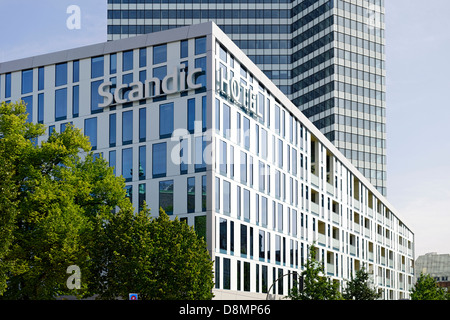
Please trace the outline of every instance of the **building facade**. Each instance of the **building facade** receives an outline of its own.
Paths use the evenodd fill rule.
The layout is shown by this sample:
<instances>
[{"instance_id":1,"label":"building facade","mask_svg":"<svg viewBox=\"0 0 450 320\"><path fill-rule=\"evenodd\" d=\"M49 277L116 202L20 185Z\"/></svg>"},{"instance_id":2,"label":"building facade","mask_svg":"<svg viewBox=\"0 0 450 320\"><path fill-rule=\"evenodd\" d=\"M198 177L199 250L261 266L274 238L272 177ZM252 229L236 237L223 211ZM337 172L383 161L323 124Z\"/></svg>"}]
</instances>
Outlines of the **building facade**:
<instances>
[{"instance_id":1,"label":"building facade","mask_svg":"<svg viewBox=\"0 0 450 320\"><path fill-rule=\"evenodd\" d=\"M370 181L386 197L386 158L385 47L384 0L242 0L238 1L222 0L201 1L197 0L178 1L166 0L108 0L108 40L112 40L209 21L214 21L281 90Z\"/></svg>"},{"instance_id":2,"label":"building facade","mask_svg":"<svg viewBox=\"0 0 450 320\"><path fill-rule=\"evenodd\" d=\"M243 52L212 22L8 62L0 63L0 101L24 100L31 121L48 125L48 134L37 141L44 141L53 130L62 131L69 122L80 128L90 139L94 153L105 158L126 181L127 194L137 210L145 200L155 216L161 206L170 216L176 216L193 226L197 232L205 237L215 268L215 293L217 298L266 298L267 294L285 297L293 283L293 273L300 273L307 258L309 246L314 242L318 248L318 257L325 264L326 273L343 287L355 271L363 267L370 273L374 286L381 290L385 299L407 298L413 281L414 234L404 220L380 193Z\"/></svg>"},{"instance_id":3,"label":"building facade","mask_svg":"<svg viewBox=\"0 0 450 320\"><path fill-rule=\"evenodd\" d=\"M450 287L450 254L438 254L434 252L422 255L417 258L415 262L415 282L419 278L421 274L428 274L436 280L439 286L444 287Z\"/></svg>"}]
</instances>

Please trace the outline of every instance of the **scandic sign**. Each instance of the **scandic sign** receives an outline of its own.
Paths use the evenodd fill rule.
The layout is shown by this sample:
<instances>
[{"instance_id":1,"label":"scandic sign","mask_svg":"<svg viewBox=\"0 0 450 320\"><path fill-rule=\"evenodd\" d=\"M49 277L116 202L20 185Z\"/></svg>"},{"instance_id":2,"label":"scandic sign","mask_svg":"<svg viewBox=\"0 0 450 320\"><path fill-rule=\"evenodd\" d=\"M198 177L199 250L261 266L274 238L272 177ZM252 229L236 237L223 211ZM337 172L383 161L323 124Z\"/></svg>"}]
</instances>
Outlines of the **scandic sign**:
<instances>
[{"instance_id":1,"label":"scandic sign","mask_svg":"<svg viewBox=\"0 0 450 320\"><path fill-rule=\"evenodd\" d=\"M97 107L104 108L112 105L125 103L150 98L154 98L162 95L178 93L193 89L198 89L202 87L201 83L195 84L195 76L204 72L201 68L195 68L185 76L184 65L180 65L173 68L173 73L169 74L161 80L155 77L145 81L145 84L139 81L128 84L124 84L118 85L114 93L111 93L112 82L106 81L99 85L98 94L105 99ZM248 87L246 87L235 78L231 78L231 74L224 75L223 69L221 68L216 71L216 89L229 100L257 117L262 117L258 107L256 94ZM128 91L128 99L124 98L124 90Z\"/></svg>"},{"instance_id":2,"label":"scandic sign","mask_svg":"<svg viewBox=\"0 0 450 320\"><path fill-rule=\"evenodd\" d=\"M163 95L186 91L192 89L198 89L202 87L202 83L195 84L195 76L203 72L202 68L196 68L194 69L186 75L183 64L173 69L173 73L169 74L161 80L155 77L145 81L145 83L139 82L133 82L129 84L124 84L118 85L114 93L109 92L113 82L108 81L101 84L98 89L98 94L102 97L104 97L104 101L97 106L101 108L110 106L114 104L118 104L130 102L148 98L154 98ZM123 93L126 90L130 90L128 94L128 99L125 99Z\"/></svg>"}]
</instances>

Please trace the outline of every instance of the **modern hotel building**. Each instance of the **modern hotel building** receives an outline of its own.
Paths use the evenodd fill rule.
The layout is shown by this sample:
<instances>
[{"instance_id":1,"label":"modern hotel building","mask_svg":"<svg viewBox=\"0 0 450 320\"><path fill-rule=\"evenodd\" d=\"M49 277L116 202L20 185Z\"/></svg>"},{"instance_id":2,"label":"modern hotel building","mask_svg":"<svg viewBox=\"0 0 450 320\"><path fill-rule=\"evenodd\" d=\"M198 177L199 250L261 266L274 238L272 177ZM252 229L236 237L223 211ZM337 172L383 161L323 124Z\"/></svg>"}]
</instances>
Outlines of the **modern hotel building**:
<instances>
[{"instance_id":1,"label":"modern hotel building","mask_svg":"<svg viewBox=\"0 0 450 320\"><path fill-rule=\"evenodd\" d=\"M293 283L293 272L300 273L307 258L308 248L314 242L318 248L318 258L324 263L326 272L343 287L355 271L363 267L370 273L373 285L382 291L385 299L407 298L413 280L414 234L400 215L377 190L313 124L213 22L201 24L7 62L0 64L0 101L26 101L30 120L48 125L48 133L62 130L71 122L89 136L94 152L104 157L126 181L128 195L137 210L146 201L155 216L161 206L168 214L184 220L206 238L211 257L215 263L215 294L217 298L266 298L266 294L286 296Z\"/></svg>"},{"instance_id":2,"label":"modern hotel building","mask_svg":"<svg viewBox=\"0 0 450 320\"><path fill-rule=\"evenodd\" d=\"M210 21L214 21L280 89L371 182L386 197L386 149L385 46L384 0L192 0L108 0L108 41Z\"/></svg>"}]
</instances>

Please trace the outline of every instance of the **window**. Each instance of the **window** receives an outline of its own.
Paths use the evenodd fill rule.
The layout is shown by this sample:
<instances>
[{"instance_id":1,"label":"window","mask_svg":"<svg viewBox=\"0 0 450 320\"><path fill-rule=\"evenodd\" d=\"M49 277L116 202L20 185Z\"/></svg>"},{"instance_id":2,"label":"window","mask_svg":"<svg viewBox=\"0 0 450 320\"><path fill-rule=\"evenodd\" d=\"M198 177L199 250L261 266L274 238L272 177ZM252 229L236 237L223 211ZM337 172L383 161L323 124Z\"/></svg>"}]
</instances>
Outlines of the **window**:
<instances>
[{"instance_id":1,"label":"window","mask_svg":"<svg viewBox=\"0 0 450 320\"><path fill-rule=\"evenodd\" d=\"M139 180L145 180L146 178L146 163L147 165L146 158L146 147L145 145L139 147Z\"/></svg>"},{"instance_id":2,"label":"window","mask_svg":"<svg viewBox=\"0 0 450 320\"><path fill-rule=\"evenodd\" d=\"M190 133L194 133L195 127L195 98L191 99L188 99L187 104L187 128Z\"/></svg>"},{"instance_id":3,"label":"window","mask_svg":"<svg viewBox=\"0 0 450 320\"><path fill-rule=\"evenodd\" d=\"M195 212L195 177L189 177L187 180L187 211L188 213L192 213Z\"/></svg>"},{"instance_id":4,"label":"window","mask_svg":"<svg viewBox=\"0 0 450 320\"><path fill-rule=\"evenodd\" d=\"M216 187L215 194L215 209L218 213L220 210L220 180L217 176L215 179L215 189Z\"/></svg>"},{"instance_id":5,"label":"window","mask_svg":"<svg viewBox=\"0 0 450 320\"><path fill-rule=\"evenodd\" d=\"M33 116L33 97L31 96L27 96L29 97L23 97L22 99L24 103L26 106L26 113L28 113L27 122L32 122Z\"/></svg>"},{"instance_id":6,"label":"window","mask_svg":"<svg viewBox=\"0 0 450 320\"><path fill-rule=\"evenodd\" d=\"M241 151L240 156L240 160L241 168L240 172L241 176L241 182L243 183L247 183L247 155L246 153Z\"/></svg>"},{"instance_id":7,"label":"window","mask_svg":"<svg viewBox=\"0 0 450 320\"><path fill-rule=\"evenodd\" d=\"M196 137L195 140L195 171L198 172L204 171L206 170L206 166L205 159L204 160L205 154L204 154L206 147L206 143L205 139L202 135L201 137Z\"/></svg>"},{"instance_id":8,"label":"window","mask_svg":"<svg viewBox=\"0 0 450 320\"><path fill-rule=\"evenodd\" d=\"M55 121L63 120L67 118L67 88L63 88L65 89L60 89L55 91Z\"/></svg>"},{"instance_id":9,"label":"window","mask_svg":"<svg viewBox=\"0 0 450 320\"><path fill-rule=\"evenodd\" d=\"M223 121L223 125L222 130L225 138L226 137L228 140L230 137L230 108L228 105L224 104L223 105L223 118L222 116Z\"/></svg>"},{"instance_id":10,"label":"window","mask_svg":"<svg viewBox=\"0 0 450 320\"><path fill-rule=\"evenodd\" d=\"M166 62L167 60L167 45L165 44L157 46L155 46L153 48L153 64L157 64Z\"/></svg>"},{"instance_id":11,"label":"window","mask_svg":"<svg viewBox=\"0 0 450 320\"><path fill-rule=\"evenodd\" d=\"M122 64L122 71L128 71L133 69L133 50L131 50L123 52L123 54L122 59L123 57Z\"/></svg>"},{"instance_id":12,"label":"window","mask_svg":"<svg viewBox=\"0 0 450 320\"><path fill-rule=\"evenodd\" d=\"M44 121L44 93L42 93L38 95L38 123L43 123Z\"/></svg>"},{"instance_id":13,"label":"window","mask_svg":"<svg viewBox=\"0 0 450 320\"><path fill-rule=\"evenodd\" d=\"M91 83L91 113L96 113L103 112L103 108L98 107L99 103L103 103L103 97L101 97L98 93L98 89L101 83L102 85L103 81L104 80L100 80L92 82Z\"/></svg>"},{"instance_id":14,"label":"window","mask_svg":"<svg viewBox=\"0 0 450 320\"><path fill-rule=\"evenodd\" d=\"M44 90L45 82L45 71L44 67L39 67L38 72L38 90Z\"/></svg>"},{"instance_id":15,"label":"window","mask_svg":"<svg viewBox=\"0 0 450 320\"><path fill-rule=\"evenodd\" d=\"M244 220L245 218L248 222L250 219L250 192L248 189L244 189L243 192L243 198L244 210L243 208L244 216Z\"/></svg>"},{"instance_id":16,"label":"window","mask_svg":"<svg viewBox=\"0 0 450 320\"><path fill-rule=\"evenodd\" d=\"M55 65L55 86L67 85L67 63L60 63Z\"/></svg>"},{"instance_id":17,"label":"window","mask_svg":"<svg viewBox=\"0 0 450 320\"><path fill-rule=\"evenodd\" d=\"M173 180L168 180L166 181L160 181L159 184L159 207L163 209L167 215L173 215L173 206L174 188L174 184Z\"/></svg>"},{"instance_id":18,"label":"window","mask_svg":"<svg viewBox=\"0 0 450 320\"><path fill-rule=\"evenodd\" d=\"M201 88L196 90L196 93L205 91L206 89L206 80L207 82L206 74L207 68L206 64L207 62L206 57L201 57L203 58L199 58L195 59L195 68L201 68L202 72L196 74L195 77L195 84L201 84L202 86Z\"/></svg>"},{"instance_id":19,"label":"window","mask_svg":"<svg viewBox=\"0 0 450 320\"><path fill-rule=\"evenodd\" d=\"M206 211L207 203L207 197L206 199L207 191L207 176L205 175L203 176L202 177L202 211L204 212Z\"/></svg>"},{"instance_id":20,"label":"window","mask_svg":"<svg viewBox=\"0 0 450 320\"><path fill-rule=\"evenodd\" d=\"M207 110L206 100L206 96L203 96L202 99L202 131L204 132L206 131L207 123L206 115L207 113L206 108Z\"/></svg>"},{"instance_id":21,"label":"window","mask_svg":"<svg viewBox=\"0 0 450 320\"><path fill-rule=\"evenodd\" d=\"M30 70L23 70L22 73L22 88L21 93L24 94L29 93L33 91L33 69L28 69Z\"/></svg>"},{"instance_id":22,"label":"window","mask_svg":"<svg viewBox=\"0 0 450 320\"><path fill-rule=\"evenodd\" d=\"M89 137L89 140L91 144L92 150L96 150L97 146L97 118L95 117L93 118L85 119L84 126L84 135Z\"/></svg>"},{"instance_id":23,"label":"window","mask_svg":"<svg viewBox=\"0 0 450 320\"><path fill-rule=\"evenodd\" d=\"M172 103L166 103L168 104L164 104L160 105L160 116L159 120L160 132L160 139L167 138L171 136L173 132L174 120L174 104Z\"/></svg>"},{"instance_id":24,"label":"window","mask_svg":"<svg viewBox=\"0 0 450 320\"><path fill-rule=\"evenodd\" d=\"M224 180L223 183L223 193L222 191L223 197L223 213L226 214L230 214L231 210L230 206L231 188L230 182L228 182Z\"/></svg>"},{"instance_id":25,"label":"window","mask_svg":"<svg viewBox=\"0 0 450 320\"><path fill-rule=\"evenodd\" d=\"M116 151L114 150L109 152L109 167L111 167L113 168L113 172L115 176L116 174Z\"/></svg>"},{"instance_id":26,"label":"window","mask_svg":"<svg viewBox=\"0 0 450 320\"><path fill-rule=\"evenodd\" d=\"M157 144L153 144L152 155L152 170L153 178L164 177L166 176L166 160L167 156L166 147L166 143L159 143Z\"/></svg>"},{"instance_id":27,"label":"window","mask_svg":"<svg viewBox=\"0 0 450 320\"><path fill-rule=\"evenodd\" d=\"M188 57L188 40L182 40L180 43L180 58L184 58Z\"/></svg>"},{"instance_id":28,"label":"window","mask_svg":"<svg viewBox=\"0 0 450 320\"><path fill-rule=\"evenodd\" d=\"M98 56L100 57L95 57L91 58L91 78L94 79L92 78L102 77L104 74L104 56Z\"/></svg>"},{"instance_id":29,"label":"window","mask_svg":"<svg viewBox=\"0 0 450 320\"><path fill-rule=\"evenodd\" d=\"M139 109L139 142L144 142L146 139L146 107Z\"/></svg>"},{"instance_id":30,"label":"window","mask_svg":"<svg viewBox=\"0 0 450 320\"><path fill-rule=\"evenodd\" d=\"M6 75L5 73L5 98L7 98L11 97L11 73L7 73Z\"/></svg>"},{"instance_id":31,"label":"window","mask_svg":"<svg viewBox=\"0 0 450 320\"><path fill-rule=\"evenodd\" d=\"M227 146L226 142L222 141L220 141L220 159L219 157L220 165L219 163L220 173L227 175Z\"/></svg>"},{"instance_id":32,"label":"window","mask_svg":"<svg viewBox=\"0 0 450 320\"><path fill-rule=\"evenodd\" d=\"M220 250L224 253L226 253L227 249L227 220L222 218L220 218L219 223L219 246Z\"/></svg>"},{"instance_id":33,"label":"window","mask_svg":"<svg viewBox=\"0 0 450 320\"><path fill-rule=\"evenodd\" d=\"M74 118L79 116L79 86L77 85L75 86L73 86L72 97L72 114Z\"/></svg>"},{"instance_id":34,"label":"window","mask_svg":"<svg viewBox=\"0 0 450 320\"><path fill-rule=\"evenodd\" d=\"M196 38L195 41L195 53L196 55L206 53L206 37L202 37L200 38Z\"/></svg>"},{"instance_id":35,"label":"window","mask_svg":"<svg viewBox=\"0 0 450 320\"><path fill-rule=\"evenodd\" d=\"M122 149L122 175L125 179L126 182L132 181L133 175L132 177L133 169L133 150L132 148Z\"/></svg>"},{"instance_id":36,"label":"window","mask_svg":"<svg viewBox=\"0 0 450 320\"><path fill-rule=\"evenodd\" d=\"M247 254L247 226L242 224L241 227L241 255L246 256Z\"/></svg>"},{"instance_id":37,"label":"window","mask_svg":"<svg viewBox=\"0 0 450 320\"><path fill-rule=\"evenodd\" d=\"M109 115L109 146L111 147L115 147L116 145L116 133L117 135L116 128L116 123L117 123L116 119L117 117L115 113Z\"/></svg>"},{"instance_id":38,"label":"window","mask_svg":"<svg viewBox=\"0 0 450 320\"><path fill-rule=\"evenodd\" d=\"M110 74L115 74L117 71L117 55L118 54L114 53L110 55Z\"/></svg>"},{"instance_id":39,"label":"window","mask_svg":"<svg viewBox=\"0 0 450 320\"><path fill-rule=\"evenodd\" d=\"M140 211L142 210L144 205L144 201L146 200L146 184L144 183L140 184L139 183L138 206L139 206L138 210Z\"/></svg>"},{"instance_id":40,"label":"window","mask_svg":"<svg viewBox=\"0 0 450 320\"><path fill-rule=\"evenodd\" d=\"M250 147L250 121L247 117L243 117L243 122L244 140L244 147L247 149L251 148Z\"/></svg>"},{"instance_id":41,"label":"window","mask_svg":"<svg viewBox=\"0 0 450 320\"><path fill-rule=\"evenodd\" d=\"M145 67L147 63L147 48L140 48L139 51L139 67Z\"/></svg>"},{"instance_id":42,"label":"window","mask_svg":"<svg viewBox=\"0 0 450 320\"><path fill-rule=\"evenodd\" d=\"M74 83L79 82L79 60L75 60L77 61L73 61L73 81Z\"/></svg>"},{"instance_id":43,"label":"window","mask_svg":"<svg viewBox=\"0 0 450 320\"><path fill-rule=\"evenodd\" d=\"M123 145L130 144L133 142L133 110L131 110L122 113L122 143Z\"/></svg>"}]
</instances>

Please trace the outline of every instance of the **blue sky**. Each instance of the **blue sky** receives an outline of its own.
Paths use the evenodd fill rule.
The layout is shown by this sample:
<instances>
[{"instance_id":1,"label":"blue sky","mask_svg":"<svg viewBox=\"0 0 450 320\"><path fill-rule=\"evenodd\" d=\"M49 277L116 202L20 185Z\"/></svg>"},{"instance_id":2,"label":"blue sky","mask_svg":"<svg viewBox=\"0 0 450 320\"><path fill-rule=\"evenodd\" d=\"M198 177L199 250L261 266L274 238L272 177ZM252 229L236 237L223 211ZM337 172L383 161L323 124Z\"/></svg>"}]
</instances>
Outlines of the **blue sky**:
<instances>
[{"instance_id":1,"label":"blue sky","mask_svg":"<svg viewBox=\"0 0 450 320\"><path fill-rule=\"evenodd\" d=\"M447 95L450 91L450 20L448 16L450 0L386 0L386 23L387 107L388 199L416 234L416 257L427 252L450 253L450 134L447 130L450 126L450 103ZM0 0L0 62L102 42L106 41L106 0ZM65 24L70 15L65 12L70 5L78 5L81 10L81 29L69 30Z\"/></svg>"}]
</instances>

